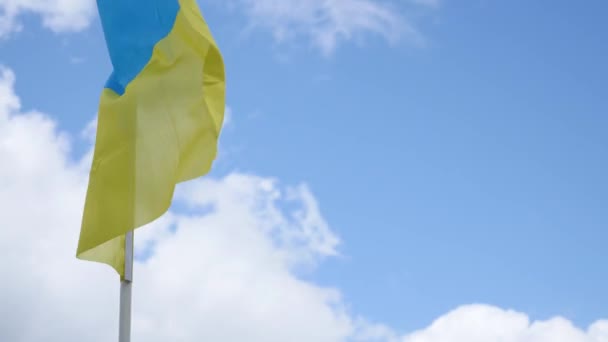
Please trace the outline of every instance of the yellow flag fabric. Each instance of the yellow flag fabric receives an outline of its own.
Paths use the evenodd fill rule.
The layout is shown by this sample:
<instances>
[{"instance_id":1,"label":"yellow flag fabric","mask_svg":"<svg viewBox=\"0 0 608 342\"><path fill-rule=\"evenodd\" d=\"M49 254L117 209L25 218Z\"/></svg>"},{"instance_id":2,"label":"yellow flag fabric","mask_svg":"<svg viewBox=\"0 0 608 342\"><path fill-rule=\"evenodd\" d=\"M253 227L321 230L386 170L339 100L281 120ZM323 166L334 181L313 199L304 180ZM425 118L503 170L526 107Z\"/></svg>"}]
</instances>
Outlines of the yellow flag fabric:
<instances>
[{"instance_id":1,"label":"yellow flag fabric","mask_svg":"<svg viewBox=\"0 0 608 342\"><path fill-rule=\"evenodd\" d=\"M109 53L113 64L113 72L101 94L98 117L97 134L77 253L77 258L109 264L124 278L125 234L158 218L167 211L172 201L175 184L201 176L209 171L216 156L217 144L224 117L225 99L225 80L223 59L195 0L98 0L97 4Z\"/></svg>"}]
</instances>

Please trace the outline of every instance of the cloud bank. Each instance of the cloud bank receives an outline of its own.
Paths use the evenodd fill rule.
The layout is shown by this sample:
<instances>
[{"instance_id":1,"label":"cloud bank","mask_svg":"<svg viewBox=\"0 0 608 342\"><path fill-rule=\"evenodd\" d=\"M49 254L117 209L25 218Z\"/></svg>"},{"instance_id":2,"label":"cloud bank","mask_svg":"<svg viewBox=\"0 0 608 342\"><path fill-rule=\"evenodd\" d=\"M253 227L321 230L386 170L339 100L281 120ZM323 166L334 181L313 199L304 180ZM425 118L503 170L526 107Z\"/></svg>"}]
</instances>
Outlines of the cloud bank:
<instances>
[{"instance_id":1,"label":"cloud bank","mask_svg":"<svg viewBox=\"0 0 608 342\"><path fill-rule=\"evenodd\" d=\"M557 317L544 321L531 321L526 314L510 310L506 310L486 305L467 305L459 308L439 318L427 328L404 337L402 342L458 342L463 341L474 342L608 342L608 320L598 321L591 325L586 331L576 327L565 318Z\"/></svg>"},{"instance_id":2,"label":"cloud bank","mask_svg":"<svg viewBox=\"0 0 608 342\"><path fill-rule=\"evenodd\" d=\"M176 196L182 207L136 233L138 262L135 266L134 304L134 341L193 341L200 340L233 341L341 341L351 336L357 324L345 308L345 304L338 289L322 287L296 277L296 269L305 266L309 271L324 258L334 255L339 241L322 217L313 195L306 185L285 186L275 179L247 174L233 173L221 178L207 178L181 185ZM19 99L13 91L14 73L3 68L0 77L0 205L4 209L0 221L0 247L3 251L0 272L7 281L0 283L0 341L106 341L115 339L118 307L118 279L112 270L104 265L76 260L75 253L91 154L80 160L70 160L71 137L60 131L50 117L40 112L22 110Z\"/></svg>"}]
</instances>

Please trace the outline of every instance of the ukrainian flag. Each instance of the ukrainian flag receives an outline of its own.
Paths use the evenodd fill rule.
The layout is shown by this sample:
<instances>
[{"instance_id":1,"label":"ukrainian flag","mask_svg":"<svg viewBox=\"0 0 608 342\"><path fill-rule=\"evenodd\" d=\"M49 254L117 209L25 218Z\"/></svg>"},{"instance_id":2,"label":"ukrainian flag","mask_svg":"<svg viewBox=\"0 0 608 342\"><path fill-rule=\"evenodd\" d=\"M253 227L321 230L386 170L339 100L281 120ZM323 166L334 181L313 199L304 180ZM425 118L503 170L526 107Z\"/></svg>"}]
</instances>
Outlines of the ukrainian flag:
<instances>
[{"instance_id":1,"label":"ukrainian flag","mask_svg":"<svg viewBox=\"0 0 608 342\"><path fill-rule=\"evenodd\" d=\"M223 121L225 102L225 80L223 59L198 7L195 0L96 0L113 69L100 98L96 140L77 253L77 258L109 264L124 278L125 234L156 219L169 209L176 183L202 176L208 172L216 155L217 143Z\"/></svg>"}]
</instances>

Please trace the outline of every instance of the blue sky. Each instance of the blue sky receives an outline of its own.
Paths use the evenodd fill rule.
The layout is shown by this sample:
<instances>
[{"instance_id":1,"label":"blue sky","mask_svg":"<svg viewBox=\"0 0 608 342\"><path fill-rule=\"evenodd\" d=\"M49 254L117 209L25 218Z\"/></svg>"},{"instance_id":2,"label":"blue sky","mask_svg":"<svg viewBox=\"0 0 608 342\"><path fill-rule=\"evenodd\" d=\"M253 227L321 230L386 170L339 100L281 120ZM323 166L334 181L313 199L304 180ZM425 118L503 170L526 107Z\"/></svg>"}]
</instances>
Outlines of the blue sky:
<instances>
[{"instance_id":1,"label":"blue sky","mask_svg":"<svg viewBox=\"0 0 608 342\"><path fill-rule=\"evenodd\" d=\"M325 260L316 270L298 275L316 285L338 287L353 310L403 333L420 329L460 305L481 303L527 313L531 320L546 320L559 314L582 328L608 315L608 247L608 179L608 134L608 63L608 23L605 19L608 3L599 0L535 2L513 1L379 1L370 3L386 11L377 17L346 11L340 22L349 36L327 41L316 34L332 25L255 6L255 1L233 1L231 6L210 0L199 2L226 60L227 100L232 116L222 135L220 158L213 169L212 178L240 172L278 178L284 184L306 183L310 187L329 226L340 237L339 256ZM0 40L0 63L18 75L15 88L24 108L47 112L73 140L71 156L76 161L90 148L77 138L94 116L100 91L111 70L98 20L93 16L88 28L48 29L34 10L25 10L16 17L24 28ZM344 7L368 2L344 0Z\"/></svg>"}]
</instances>

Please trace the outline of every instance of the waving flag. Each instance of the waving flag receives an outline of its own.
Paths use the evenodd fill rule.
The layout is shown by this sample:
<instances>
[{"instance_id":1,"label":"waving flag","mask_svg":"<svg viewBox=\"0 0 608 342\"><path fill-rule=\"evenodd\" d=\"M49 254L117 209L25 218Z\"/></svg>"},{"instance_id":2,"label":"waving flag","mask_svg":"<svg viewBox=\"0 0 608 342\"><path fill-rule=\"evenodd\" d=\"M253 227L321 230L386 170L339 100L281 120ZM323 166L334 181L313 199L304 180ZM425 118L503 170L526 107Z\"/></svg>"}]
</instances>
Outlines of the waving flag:
<instances>
[{"instance_id":1,"label":"waving flag","mask_svg":"<svg viewBox=\"0 0 608 342\"><path fill-rule=\"evenodd\" d=\"M123 277L125 268L125 234L154 220L166 212L171 203L175 184L207 174L216 155L217 143L223 121L225 104L225 77L222 57L197 5L195 0L96 0L113 69L100 98L96 140L77 253L78 258L105 263L111 266Z\"/></svg>"}]
</instances>

